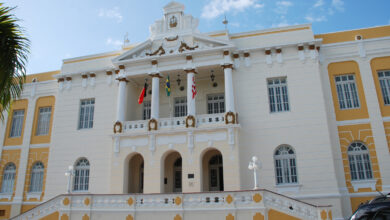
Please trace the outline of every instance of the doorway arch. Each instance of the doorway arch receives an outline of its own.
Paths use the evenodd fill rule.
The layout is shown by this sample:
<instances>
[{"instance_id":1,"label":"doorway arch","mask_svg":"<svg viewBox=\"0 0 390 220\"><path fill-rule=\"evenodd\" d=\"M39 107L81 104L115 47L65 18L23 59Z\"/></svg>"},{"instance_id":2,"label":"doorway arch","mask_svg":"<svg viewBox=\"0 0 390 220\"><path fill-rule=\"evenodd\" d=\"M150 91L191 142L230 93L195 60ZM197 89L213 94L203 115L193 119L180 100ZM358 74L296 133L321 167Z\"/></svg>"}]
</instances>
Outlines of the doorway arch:
<instances>
[{"instance_id":1,"label":"doorway arch","mask_svg":"<svg viewBox=\"0 0 390 220\"><path fill-rule=\"evenodd\" d=\"M131 155L130 155L127 160L125 172L125 184L126 182L124 189L126 193L143 193L144 187L144 159L142 155L138 153L135 154Z\"/></svg>"},{"instance_id":2,"label":"doorway arch","mask_svg":"<svg viewBox=\"0 0 390 220\"><path fill-rule=\"evenodd\" d=\"M222 154L219 150L212 148L213 149L209 149L203 154L202 159L202 185L203 191L224 191L224 184L223 163L223 159Z\"/></svg>"},{"instance_id":3,"label":"doorway arch","mask_svg":"<svg viewBox=\"0 0 390 220\"><path fill-rule=\"evenodd\" d=\"M179 152L175 151L170 151L165 154L162 159L163 163L163 166L161 166L163 169L163 176L162 174L163 180L162 182L163 186L163 192L165 193L178 192L182 192L182 158Z\"/></svg>"}]
</instances>

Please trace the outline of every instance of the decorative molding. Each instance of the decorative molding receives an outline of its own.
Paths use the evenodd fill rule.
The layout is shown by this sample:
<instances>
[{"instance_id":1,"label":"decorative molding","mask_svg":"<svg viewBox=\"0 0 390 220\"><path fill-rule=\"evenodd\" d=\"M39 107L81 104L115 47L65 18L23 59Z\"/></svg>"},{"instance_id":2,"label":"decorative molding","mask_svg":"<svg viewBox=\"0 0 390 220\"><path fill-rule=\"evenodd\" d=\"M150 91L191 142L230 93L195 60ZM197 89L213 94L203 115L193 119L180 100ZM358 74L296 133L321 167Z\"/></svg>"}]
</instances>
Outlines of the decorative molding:
<instances>
[{"instance_id":1,"label":"decorative molding","mask_svg":"<svg viewBox=\"0 0 390 220\"><path fill-rule=\"evenodd\" d=\"M303 186L300 184L283 184L279 185L276 185L277 191L278 193L282 193L282 194L286 192L290 192L299 193L300 189Z\"/></svg>"},{"instance_id":2,"label":"decorative molding","mask_svg":"<svg viewBox=\"0 0 390 220\"><path fill-rule=\"evenodd\" d=\"M227 112L225 115L225 124L236 124L236 115L232 112Z\"/></svg>"},{"instance_id":3,"label":"decorative molding","mask_svg":"<svg viewBox=\"0 0 390 220\"><path fill-rule=\"evenodd\" d=\"M213 146L213 141L223 141L227 139L227 135L225 131L223 132L217 132L213 133L209 132L201 133L197 133L195 136L195 140L197 143L204 142L208 142L208 144L210 147Z\"/></svg>"},{"instance_id":4,"label":"decorative molding","mask_svg":"<svg viewBox=\"0 0 390 220\"><path fill-rule=\"evenodd\" d=\"M27 200L34 199L38 200L39 201L41 197L42 193L42 192L33 193L29 192L31 193L27 193L26 198Z\"/></svg>"},{"instance_id":5,"label":"decorative molding","mask_svg":"<svg viewBox=\"0 0 390 220\"><path fill-rule=\"evenodd\" d=\"M152 60L151 61L152 66L153 65L157 65L158 63L158 61L154 59Z\"/></svg>"},{"instance_id":6,"label":"decorative molding","mask_svg":"<svg viewBox=\"0 0 390 220\"><path fill-rule=\"evenodd\" d=\"M13 195L12 193L0 193L0 199L8 199L10 201Z\"/></svg>"},{"instance_id":7,"label":"decorative molding","mask_svg":"<svg viewBox=\"0 0 390 220\"><path fill-rule=\"evenodd\" d=\"M377 180L375 179L371 179L373 180L362 180L356 181L352 180L351 182L352 186L354 189L354 191L358 191L358 189L363 188L372 188L370 189L374 191L376 190L376 186Z\"/></svg>"},{"instance_id":8,"label":"decorative molding","mask_svg":"<svg viewBox=\"0 0 390 220\"><path fill-rule=\"evenodd\" d=\"M113 127L113 130L114 134L118 133L122 133L122 123L119 121L115 122L115 123Z\"/></svg>"},{"instance_id":9,"label":"decorative molding","mask_svg":"<svg viewBox=\"0 0 390 220\"><path fill-rule=\"evenodd\" d=\"M196 70L193 68L189 69L185 69L185 71L184 69L185 73L188 73L186 74L191 73L197 74Z\"/></svg>"},{"instance_id":10,"label":"decorative molding","mask_svg":"<svg viewBox=\"0 0 390 220\"><path fill-rule=\"evenodd\" d=\"M119 65L119 69L123 69L124 71L125 67L124 65L123 65Z\"/></svg>"},{"instance_id":11,"label":"decorative molding","mask_svg":"<svg viewBox=\"0 0 390 220\"><path fill-rule=\"evenodd\" d=\"M194 116L192 115L188 115L185 120L186 126L186 128L192 127L196 127L196 120Z\"/></svg>"},{"instance_id":12,"label":"decorative molding","mask_svg":"<svg viewBox=\"0 0 390 220\"><path fill-rule=\"evenodd\" d=\"M106 75L111 76L112 75L112 71L106 71Z\"/></svg>"},{"instance_id":13,"label":"decorative molding","mask_svg":"<svg viewBox=\"0 0 390 220\"><path fill-rule=\"evenodd\" d=\"M88 75L84 74L80 76L84 79L88 78Z\"/></svg>"},{"instance_id":14,"label":"decorative molding","mask_svg":"<svg viewBox=\"0 0 390 220\"><path fill-rule=\"evenodd\" d=\"M156 119L153 118L149 120L148 125L148 131L157 130L158 130L158 123Z\"/></svg>"},{"instance_id":15,"label":"decorative molding","mask_svg":"<svg viewBox=\"0 0 390 220\"><path fill-rule=\"evenodd\" d=\"M224 64L220 66L224 69L229 68L233 69L233 64Z\"/></svg>"},{"instance_id":16,"label":"decorative molding","mask_svg":"<svg viewBox=\"0 0 390 220\"><path fill-rule=\"evenodd\" d=\"M338 121L336 122L337 126L353 125L360 124L366 124L370 123L370 119L366 118L368 119L360 119L352 120ZM390 118L389 119L390 121Z\"/></svg>"},{"instance_id":17,"label":"decorative molding","mask_svg":"<svg viewBox=\"0 0 390 220\"><path fill-rule=\"evenodd\" d=\"M157 139L157 145L175 144L185 144L186 142L186 136L184 135L174 135L172 136L158 136Z\"/></svg>"}]
</instances>

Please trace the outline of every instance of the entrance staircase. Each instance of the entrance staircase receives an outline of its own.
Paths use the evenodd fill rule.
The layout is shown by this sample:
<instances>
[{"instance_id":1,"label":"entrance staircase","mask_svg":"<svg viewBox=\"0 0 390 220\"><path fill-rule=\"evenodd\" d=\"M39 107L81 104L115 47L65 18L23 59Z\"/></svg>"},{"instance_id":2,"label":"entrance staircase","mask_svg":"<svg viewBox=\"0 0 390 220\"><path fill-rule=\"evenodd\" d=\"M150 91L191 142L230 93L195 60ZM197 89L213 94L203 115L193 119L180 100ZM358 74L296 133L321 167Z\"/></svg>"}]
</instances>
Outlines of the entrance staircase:
<instances>
[{"instance_id":1,"label":"entrance staircase","mask_svg":"<svg viewBox=\"0 0 390 220\"><path fill-rule=\"evenodd\" d=\"M90 220L107 219L114 220L118 219L129 220L150 220L154 219L165 220L191 220L200 219L205 220L210 219L214 220L221 219L231 220L240 219L267 220L286 219L297 220L295 219L327 220L332 218L331 206L316 206L275 193L264 189L258 190L191 193L150 194L64 194L47 201L36 207L11 219L16 220L31 220L35 219L46 220L58 219L63 220L75 219Z\"/></svg>"}]
</instances>

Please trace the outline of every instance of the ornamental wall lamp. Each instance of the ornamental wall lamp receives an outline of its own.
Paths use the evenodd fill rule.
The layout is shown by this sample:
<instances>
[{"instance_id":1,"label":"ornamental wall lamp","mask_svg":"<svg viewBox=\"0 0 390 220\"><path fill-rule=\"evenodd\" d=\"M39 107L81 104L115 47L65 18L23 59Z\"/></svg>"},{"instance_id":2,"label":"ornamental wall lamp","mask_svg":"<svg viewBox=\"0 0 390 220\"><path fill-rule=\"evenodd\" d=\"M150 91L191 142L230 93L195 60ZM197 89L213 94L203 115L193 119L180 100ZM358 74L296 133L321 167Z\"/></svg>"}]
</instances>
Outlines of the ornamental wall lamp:
<instances>
[{"instance_id":1,"label":"ornamental wall lamp","mask_svg":"<svg viewBox=\"0 0 390 220\"><path fill-rule=\"evenodd\" d=\"M215 80L214 70L211 70L211 75L210 76L212 83L213 81L212 85L213 87L217 87L218 86L217 82L214 82Z\"/></svg>"},{"instance_id":2,"label":"ornamental wall lamp","mask_svg":"<svg viewBox=\"0 0 390 220\"><path fill-rule=\"evenodd\" d=\"M258 183L257 180L257 170L261 169L262 166L260 162L256 156L253 156L251 161L249 163L248 168L249 170L253 170L254 174L254 190L259 189Z\"/></svg>"}]
</instances>

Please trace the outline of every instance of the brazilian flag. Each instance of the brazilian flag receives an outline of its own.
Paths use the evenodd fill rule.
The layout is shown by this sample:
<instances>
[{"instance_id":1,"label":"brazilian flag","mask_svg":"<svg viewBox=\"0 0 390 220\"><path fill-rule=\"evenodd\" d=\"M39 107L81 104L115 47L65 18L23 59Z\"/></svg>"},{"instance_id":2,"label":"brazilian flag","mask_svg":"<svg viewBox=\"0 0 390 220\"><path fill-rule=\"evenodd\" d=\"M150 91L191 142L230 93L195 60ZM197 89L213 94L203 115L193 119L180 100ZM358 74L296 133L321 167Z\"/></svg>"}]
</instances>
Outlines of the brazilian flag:
<instances>
[{"instance_id":1,"label":"brazilian flag","mask_svg":"<svg viewBox=\"0 0 390 220\"><path fill-rule=\"evenodd\" d=\"M171 92L170 82L169 75L166 80L166 82L165 87L167 96L169 97Z\"/></svg>"}]
</instances>

